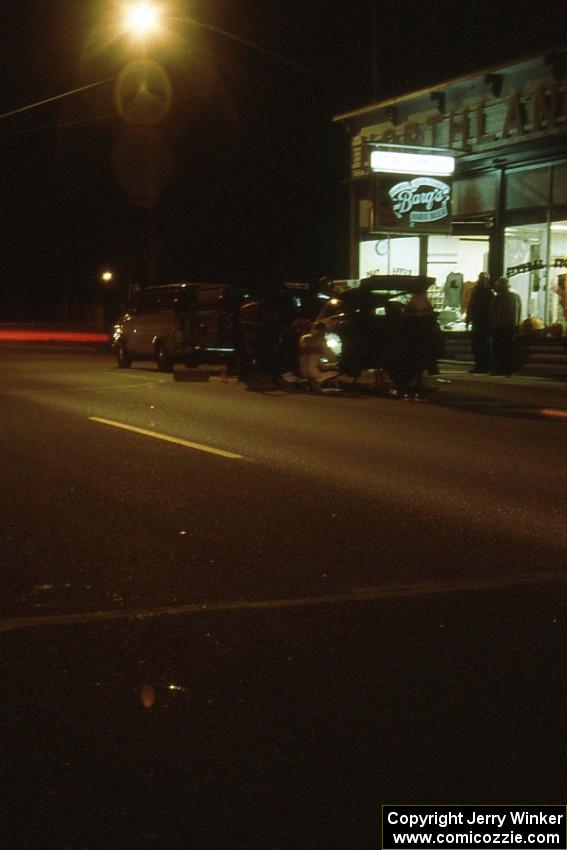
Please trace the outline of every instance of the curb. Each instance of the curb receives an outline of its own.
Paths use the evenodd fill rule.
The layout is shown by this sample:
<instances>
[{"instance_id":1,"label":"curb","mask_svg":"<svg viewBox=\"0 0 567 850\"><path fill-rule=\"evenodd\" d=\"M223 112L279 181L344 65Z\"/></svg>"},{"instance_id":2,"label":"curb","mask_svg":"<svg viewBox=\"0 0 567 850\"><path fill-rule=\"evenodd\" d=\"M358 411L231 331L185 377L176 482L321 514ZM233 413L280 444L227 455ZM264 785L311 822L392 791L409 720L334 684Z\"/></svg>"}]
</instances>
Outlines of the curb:
<instances>
[{"instance_id":1,"label":"curb","mask_svg":"<svg viewBox=\"0 0 567 850\"><path fill-rule=\"evenodd\" d=\"M426 387L437 394L467 397L477 401L484 400L492 402L500 401L504 404L521 404L556 408L561 411L567 410L567 381L529 375L515 374L510 377L472 374L468 373L469 364L440 363L440 374L436 376L427 376L425 380Z\"/></svg>"}]
</instances>

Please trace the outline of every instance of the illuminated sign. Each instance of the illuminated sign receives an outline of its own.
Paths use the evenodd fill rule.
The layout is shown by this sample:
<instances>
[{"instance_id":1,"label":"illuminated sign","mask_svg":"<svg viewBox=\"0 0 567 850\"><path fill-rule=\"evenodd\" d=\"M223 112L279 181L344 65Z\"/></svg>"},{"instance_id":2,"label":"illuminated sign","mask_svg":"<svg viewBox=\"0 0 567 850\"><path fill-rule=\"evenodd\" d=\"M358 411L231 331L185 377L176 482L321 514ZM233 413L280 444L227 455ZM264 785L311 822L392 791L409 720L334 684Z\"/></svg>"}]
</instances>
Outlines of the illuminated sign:
<instances>
[{"instance_id":1,"label":"illuminated sign","mask_svg":"<svg viewBox=\"0 0 567 850\"><path fill-rule=\"evenodd\" d=\"M407 215L410 228L420 224L427 224L441 220L449 216L449 207L451 192L451 186L443 181L427 176L419 176L410 181L405 181L397 183L390 188L388 193L392 203L393 212L396 219L401 220Z\"/></svg>"},{"instance_id":2,"label":"illuminated sign","mask_svg":"<svg viewBox=\"0 0 567 850\"><path fill-rule=\"evenodd\" d=\"M444 155L421 153L413 153L389 150L373 150L370 156L370 163L372 171L384 173L442 176L448 176L454 173L455 166L455 157L448 155Z\"/></svg>"}]
</instances>

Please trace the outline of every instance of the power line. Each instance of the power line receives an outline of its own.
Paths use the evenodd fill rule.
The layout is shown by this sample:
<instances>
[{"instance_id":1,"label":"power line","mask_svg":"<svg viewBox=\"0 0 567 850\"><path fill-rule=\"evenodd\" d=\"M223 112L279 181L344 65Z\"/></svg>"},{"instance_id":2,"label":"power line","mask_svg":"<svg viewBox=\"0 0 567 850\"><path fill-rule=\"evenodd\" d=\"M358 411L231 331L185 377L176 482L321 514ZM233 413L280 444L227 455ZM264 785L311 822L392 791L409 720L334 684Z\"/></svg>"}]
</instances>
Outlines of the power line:
<instances>
[{"instance_id":1,"label":"power line","mask_svg":"<svg viewBox=\"0 0 567 850\"><path fill-rule=\"evenodd\" d=\"M228 38L248 48L259 52L270 57L280 63L285 64L297 71L304 73L320 80L326 79L322 74L310 68L244 38L236 35L218 27L188 18L170 18L180 22L192 24L199 27Z\"/></svg>"},{"instance_id":2,"label":"power line","mask_svg":"<svg viewBox=\"0 0 567 850\"><path fill-rule=\"evenodd\" d=\"M323 81L329 80L318 72L314 70L254 43L244 38L212 25L190 19L173 18L179 21L197 26L228 38L248 48L262 53L289 67ZM0 115L0 120L27 112L40 107L91 89L116 81L119 78L115 75L93 83L88 84L36 102L11 110ZM69 123L85 123L91 120L101 120L101 118L111 116L101 116ZM38 128L32 132L67 125L52 125L52 127Z\"/></svg>"},{"instance_id":3,"label":"power line","mask_svg":"<svg viewBox=\"0 0 567 850\"><path fill-rule=\"evenodd\" d=\"M0 120L28 111L87 90L104 85L117 79L116 75L99 81L82 86L65 92L7 112L0 115Z\"/></svg>"}]
</instances>

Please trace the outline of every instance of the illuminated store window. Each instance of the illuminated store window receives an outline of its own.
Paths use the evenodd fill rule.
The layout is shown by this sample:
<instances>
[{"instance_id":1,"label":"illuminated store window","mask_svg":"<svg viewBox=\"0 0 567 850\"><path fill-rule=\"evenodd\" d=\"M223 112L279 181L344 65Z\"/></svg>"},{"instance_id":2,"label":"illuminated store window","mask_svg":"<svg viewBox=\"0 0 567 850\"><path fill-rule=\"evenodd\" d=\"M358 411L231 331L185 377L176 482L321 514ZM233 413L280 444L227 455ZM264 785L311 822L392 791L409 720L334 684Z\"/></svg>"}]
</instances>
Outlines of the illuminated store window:
<instances>
[{"instance_id":1,"label":"illuminated store window","mask_svg":"<svg viewBox=\"0 0 567 850\"><path fill-rule=\"evenodd\" d=\"M419 275L419 237L385 237L367 241L361 242L359 246L359 278L363 278L375 275L398 274Z\"/></svg>"},{"instance_id":2,"label":"illuminated store window","mask_svg":"<svg viewBox=\"0 0 567 850\"><path fill-rule=\"evenodd\" d=\"M563 325L567 325L567 298L565 292L565 288L567 281L567 268L559 266L564 260L567 264L567 218L566 220L552 222L550 228L550 254L549 258L550 266L548 275L549 283L547 320L548 324L559 322Z\"/></svg>"},{"instance_id":3,"label":"illuminated store window","mask_svg":"<svg viewBox=\"0 0 567 850\"><path fill-rule=\"evenodd\" d=\"M465 319L468 303L472 289L482 271L487 271L488 265L489 243L488 237L470 236L431 235L428 239L427 268L427 276L435 278L435 284L428 292L442 328L454 331L466 331Z\"/></svg>"},{"instance_id":4,"label":"illuminated store window","mask_svg":"<svg viewBox=\"0 0 567 850\"><path fill-rule=\"evenodd\" d=\"M510 288L519 294L522 302L522 319L538 317L545 325L549 320L548 275L548 225L542 222L507 227L505 231L505 258L504 266L510 281ZM527 264L534 266L541 264L541 268L515 274L512 270L516 267Z\"/></svg>"}]
</instances>

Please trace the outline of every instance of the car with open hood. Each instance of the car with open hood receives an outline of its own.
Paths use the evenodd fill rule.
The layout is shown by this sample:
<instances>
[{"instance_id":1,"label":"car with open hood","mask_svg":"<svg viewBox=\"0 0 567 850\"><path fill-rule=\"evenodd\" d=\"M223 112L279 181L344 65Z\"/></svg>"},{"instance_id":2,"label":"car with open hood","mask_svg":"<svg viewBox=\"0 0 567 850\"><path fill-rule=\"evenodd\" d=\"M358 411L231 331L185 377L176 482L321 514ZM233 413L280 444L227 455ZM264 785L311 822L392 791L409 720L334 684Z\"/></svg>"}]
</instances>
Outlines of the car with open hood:
<instances>
[{"instance_id":1,"label":"car with open hood","mask_svg":"<svg viewBox=\"0 0 567 850\"><path fill-rule=\"evenodd\" d=\"M385 321L388 302L400 303L400 310L404 309L412 299L426 294L435 279L425 276L385 275L366 278L358 286L329 296L315 320L325 324L327 346L335 355L335 362L324 364L338 369L342 374L356 375L365 369L379 368L379 346L381 327Z\"/></svg>"}]
</instances>

